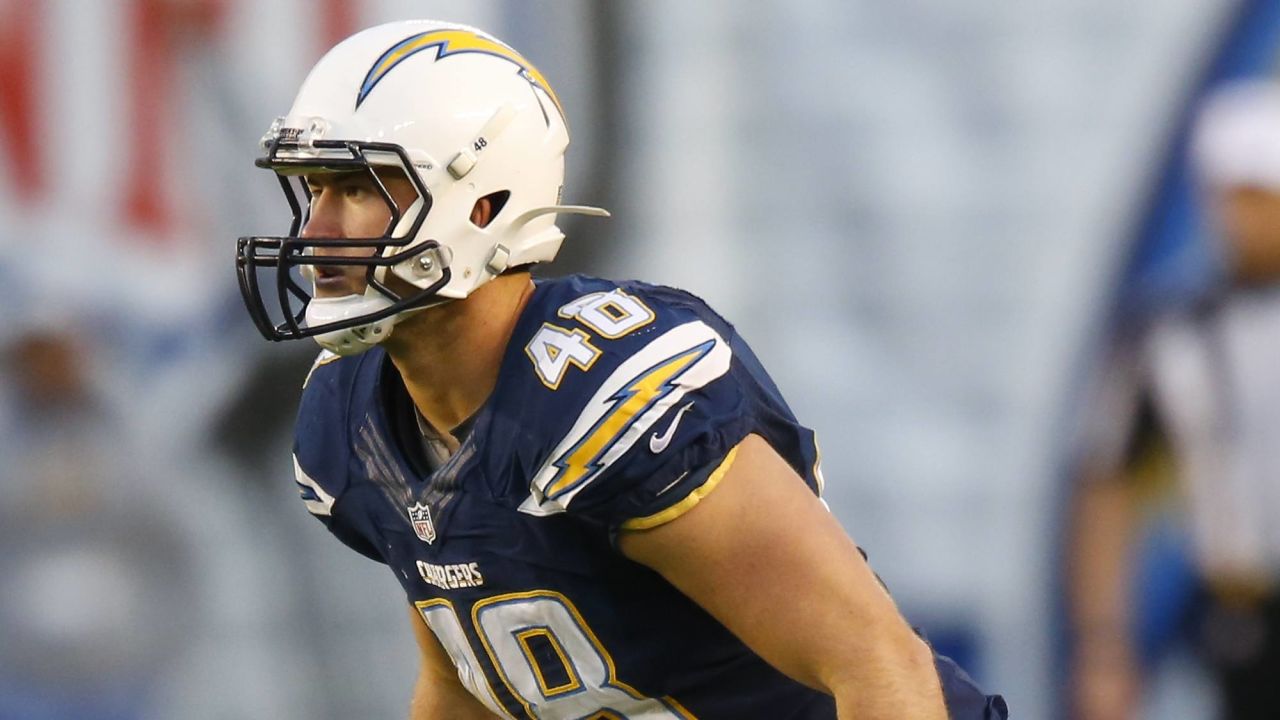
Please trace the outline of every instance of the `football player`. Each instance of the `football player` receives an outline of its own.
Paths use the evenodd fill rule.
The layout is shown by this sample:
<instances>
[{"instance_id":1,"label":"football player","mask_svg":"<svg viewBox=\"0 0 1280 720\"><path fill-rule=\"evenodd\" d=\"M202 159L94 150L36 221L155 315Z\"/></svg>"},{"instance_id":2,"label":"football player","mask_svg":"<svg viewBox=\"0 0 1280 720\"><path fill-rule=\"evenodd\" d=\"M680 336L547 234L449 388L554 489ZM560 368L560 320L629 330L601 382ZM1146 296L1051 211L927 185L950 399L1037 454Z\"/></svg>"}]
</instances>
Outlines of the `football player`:
<instances>
[{"instance_id":1,"label":"football player","mask_svg":"<svg viewBox=\"0 0 1280 720\"><path fill-rule=\"evenodd\" d=\"M562 240L556 214L606 215L603 210L560 204L568 131L558 98L544 76L518 52L478 29L430 21L388 23L359 33L334 47L311 71L288 114L272 124L259 165L276 171L294 212L288 236L241 238L236 266L247 307L265 337L274 340L313 337L324 349L304 384L293 462L304 503L344 544L391 568L407 594L422 664L410 711L411 718L852 718L973 719L1006 716L1002 699L988 697L915 634L824 503L815 434L798 423L772 381L735 329L692 294L664 287L583 277L533 281L529 266L554 259Z\"/></svg>"}]
</instances>

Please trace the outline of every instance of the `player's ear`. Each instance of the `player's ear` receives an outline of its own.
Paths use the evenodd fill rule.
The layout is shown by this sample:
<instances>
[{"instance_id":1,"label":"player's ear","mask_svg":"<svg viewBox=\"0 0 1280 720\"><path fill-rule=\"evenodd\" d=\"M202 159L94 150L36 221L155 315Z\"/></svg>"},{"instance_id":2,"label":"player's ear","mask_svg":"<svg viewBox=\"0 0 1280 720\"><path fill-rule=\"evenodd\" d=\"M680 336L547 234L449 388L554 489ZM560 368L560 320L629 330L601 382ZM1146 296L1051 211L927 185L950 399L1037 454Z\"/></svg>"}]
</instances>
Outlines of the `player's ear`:
<instances>
[{"instance_id":1,"label":"player's ear","mask_svg":"<svg viewBox=\"0 0 1280 720\"><path fill-rule=\"evenodd\" d=\"M471 211L470 218L471 223L481 228L487 227L503 209L510 196L510 191L502 190L487 195L477 200Z\"/></svg>"},{"instance_id":2,"label":"player's ear","mask_svg":"<svg viewBox=\"0 0 1280 720\"><path fill-rule=\"evenodd\" d=\"M478 199L472 209L470 216L471 223L481 228L485 227L492 221L494 213L494 206L490 196L486 196Z\"/></svg>"}]
</instances>

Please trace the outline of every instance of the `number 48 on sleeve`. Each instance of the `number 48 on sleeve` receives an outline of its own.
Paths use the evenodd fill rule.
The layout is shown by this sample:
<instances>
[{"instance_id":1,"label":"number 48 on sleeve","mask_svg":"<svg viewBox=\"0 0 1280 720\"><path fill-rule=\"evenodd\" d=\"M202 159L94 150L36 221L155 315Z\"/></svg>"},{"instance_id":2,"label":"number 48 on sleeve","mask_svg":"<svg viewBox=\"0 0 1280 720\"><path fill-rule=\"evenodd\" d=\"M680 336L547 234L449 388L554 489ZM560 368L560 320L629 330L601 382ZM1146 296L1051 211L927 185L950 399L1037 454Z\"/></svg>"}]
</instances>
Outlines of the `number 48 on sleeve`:
<instances>
[{"instance_id":1,"label":"number 48 on sleeve","mask_svg":"<svg viewBox=\"0 0 1280 720\"><path fill-rule=\"evenodd\" d=\"M583 371L588 371L602 352L593 344L591 335L579 328L568 329L551 323L544 323L526 346L525 351L542 383L550 389L557 390L571 364ZM560 317L577 320L603 338L617 339L653 321L656 315L643 302L619 289L608 291L591 293L578 298L562 306L557 313Z\"/></svg>"}]
</instances>

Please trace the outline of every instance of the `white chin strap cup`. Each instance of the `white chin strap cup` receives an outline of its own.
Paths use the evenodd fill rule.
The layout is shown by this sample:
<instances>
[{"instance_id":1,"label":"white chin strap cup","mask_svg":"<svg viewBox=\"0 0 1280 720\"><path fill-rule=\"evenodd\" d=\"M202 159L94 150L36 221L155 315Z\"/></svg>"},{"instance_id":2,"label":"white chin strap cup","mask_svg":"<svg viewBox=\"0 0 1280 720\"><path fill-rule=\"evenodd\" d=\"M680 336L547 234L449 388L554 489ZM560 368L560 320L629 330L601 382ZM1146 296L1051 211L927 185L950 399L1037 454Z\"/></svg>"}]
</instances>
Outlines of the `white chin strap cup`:
<instances>
[{"instance_id":1,"label":"white chin strap cup","mask_svg":"<svg viewBox=\"0 0 1280 720\"><path fill-rule=\"evenodd\" d=\"M380 295L367 295L350 295L333 298L316 298L311 300L306 309L305 316L307 327L314 327L375 313L385 309L392 304L390 300ZM345 329L318 334L314 338L322 347L339 355L355 355L366 351L390 336L396 322L404 314L401 313L378 321Z\"/></svg>"}]
</instances>

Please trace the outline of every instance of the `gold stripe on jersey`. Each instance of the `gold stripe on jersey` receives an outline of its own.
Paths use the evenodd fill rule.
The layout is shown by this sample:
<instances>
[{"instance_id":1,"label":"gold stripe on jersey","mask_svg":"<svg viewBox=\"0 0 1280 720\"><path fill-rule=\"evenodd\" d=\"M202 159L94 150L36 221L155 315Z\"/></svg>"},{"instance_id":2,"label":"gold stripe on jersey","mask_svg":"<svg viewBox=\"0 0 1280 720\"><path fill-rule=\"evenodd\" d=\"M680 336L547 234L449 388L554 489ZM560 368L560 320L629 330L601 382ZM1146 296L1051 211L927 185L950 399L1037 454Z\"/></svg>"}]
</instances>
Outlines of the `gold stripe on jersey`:
<instances>
[{"instance_id":1,"label":"gold stripe on jersey","mask_svg":"<svg viewBox=\"0 0 1280 720\"><path fill-rule=\"evenodd\" d=\"M689 511L714 490L730 469L735 459L739 445L731 449L705 482L678 502L667 508L651 515L624 521L620 527L625 530L644 530L659 526L673 520Z\"/></svg>"}]
</instances>

